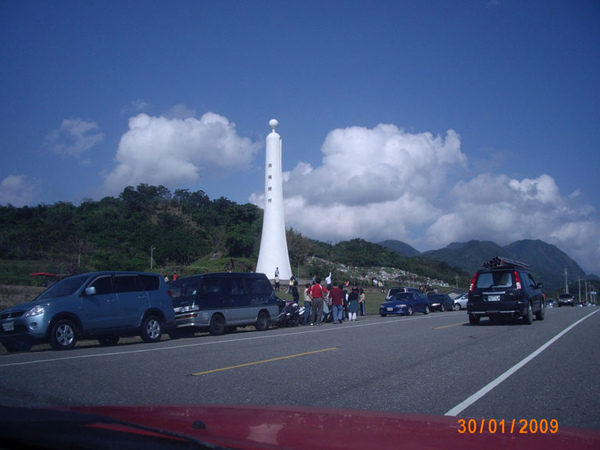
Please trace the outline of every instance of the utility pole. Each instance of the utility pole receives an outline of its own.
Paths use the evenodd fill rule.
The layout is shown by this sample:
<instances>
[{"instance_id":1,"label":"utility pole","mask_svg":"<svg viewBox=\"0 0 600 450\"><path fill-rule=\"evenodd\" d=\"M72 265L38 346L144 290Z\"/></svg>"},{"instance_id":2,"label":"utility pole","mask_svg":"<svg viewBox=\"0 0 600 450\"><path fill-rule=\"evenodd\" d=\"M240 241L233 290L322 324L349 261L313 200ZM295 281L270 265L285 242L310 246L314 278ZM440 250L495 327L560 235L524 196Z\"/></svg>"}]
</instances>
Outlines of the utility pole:
<instances>
[{"instance_id":1,"label":"utility pole","mask_svg":"<svg viewBox=\"0 0 600 450\"><path fill-rule=\"evenodd\" d=\"M565 266L565 294L569 294L568 280L567 273L567 269Z\"/></svg>"},{"instance_id":2,"label":"utility pole","mask_svg":"<svg viewBox=\"0 0 600 450\"><path fill-rule=\"evenodd\" d=\"M150 248L150 269L154 268L153 267L153 252L155 248L156 247L152 246Z\"/></svg>"}]
</instances>

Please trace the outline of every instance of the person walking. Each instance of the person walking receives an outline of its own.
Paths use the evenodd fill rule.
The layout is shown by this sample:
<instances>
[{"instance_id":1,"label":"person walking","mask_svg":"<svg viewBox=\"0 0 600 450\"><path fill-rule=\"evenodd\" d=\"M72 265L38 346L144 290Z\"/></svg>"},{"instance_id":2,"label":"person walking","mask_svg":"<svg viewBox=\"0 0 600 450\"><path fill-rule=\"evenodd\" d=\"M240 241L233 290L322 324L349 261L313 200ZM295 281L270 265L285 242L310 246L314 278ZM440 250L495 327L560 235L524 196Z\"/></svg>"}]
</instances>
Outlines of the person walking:
<instances>
[{"instance_id":1,"label":"person walking","mask_svg":"<svg viewBox=\"0 0 600 450\"><path fill-rule=\"evenodd\" d=\"M277 266L275 273L274 282L275 286L274 290L277 291L281 290L280 289L280 285L279 270Z\"/></svg>"},{"instance_id":2,"label":"person walking","mask_svg":"<svg viewBox=\"0 0 600 450\"><path fill-rule=\"evenodd\" d=\"M304 314L303 325L308 325L309 323L310 318L311 310L312 299L310 295L309 290L311 288L311 284L307 283L305 286L304 293L304 309L305 307Z\"/></svg>"},{"instance_id":3,"label":"person walking","mask_svg":"<svg viewBox=\"0 0 600 450\"><path fill-rule=\"evenodd\" d=\"M317 277L314 284L309 288L309 293L312 299L312 309L310 319L311 325L316 325L320 324L322 319L323 306L324 296L328 293L327 289L321 286L321 278Z\"/></svg>"},{"instance_id":4,"label":"person walking","mask_svg":"<svg viewBox=\"0 0 600 450\"><path fill-rule=\"evenodd\" d=\"M331 289L329 293L330 301L331 299L333 320L334 324L342 323L343 317L343 305L344 293L342 289L343 285L337 286L334 285Z\"/></svg>"},{"instance_id":5,"label":"person walking","mask_svg":"<svg viewBox=\"0 0 600 450\"><path fill-rule=\"evenodd\" d=\"M290 289L293 299L293 300L297 305L299 301L298 283L295 279Z\"/></svg>"},{"instance_id":6,"label":"person walking","mask_svg":"<svg viewBox=\"0 0 600 450\"><path fill-rule=\"evenodd\" d=\"M360 312L360 316L365 316L366 314L365 294L363 289L361 287L359 290L359 300Z\"/></svg>"},{"instance_id":7,"label":"person walking","mask_svg":"<svg viewBox=\"0 0 600 450\"><path fill-rule=\"evenodd\" d=\"M348 300L349 300L348 311L349 321L355 321L357 316L357 312L359 311L359 291L357 287L354 287L349 295Z\"/></svg>"}]
</instances>

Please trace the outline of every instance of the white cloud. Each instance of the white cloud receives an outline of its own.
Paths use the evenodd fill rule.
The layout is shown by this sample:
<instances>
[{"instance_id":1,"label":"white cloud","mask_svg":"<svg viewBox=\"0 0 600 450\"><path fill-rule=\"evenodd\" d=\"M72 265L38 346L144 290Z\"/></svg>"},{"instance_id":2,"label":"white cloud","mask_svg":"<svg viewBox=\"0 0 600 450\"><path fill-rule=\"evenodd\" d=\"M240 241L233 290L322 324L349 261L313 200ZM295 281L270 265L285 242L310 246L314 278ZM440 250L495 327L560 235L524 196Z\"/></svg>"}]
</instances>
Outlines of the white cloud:
<instances>
[{"instance_id":1,"label":"white cloud","mask_svg":"<svg viewBox=\"0 0 600 450\"><path fill-rule=\"evenodd\" d=\"M460 150L460 137L450 129L444 138L427 133L413 134L404 132L393 125L381 124L372 129L357 127L335 130L329 133L322 147L323 158L321 166L314 168L306 163L299 163L294 170L285 174L284 192L286 215L286 226L300 230L306 235L317 239L338 241L358 237L375 240L392 239L411 240L410 228L422 226L436 219L441 212L436 204L438 196L445 187L449 171L465 169L466 159ZM260 205L261 196L253 195L251 201Z\"/></svg>"},{"instance_id":2,"label":"white cloud","mask_svg":"<svg viewBox=\"0 0 600 450\"><path fill-rule=\"evenodd\" d=\"M184 104L177 104L172 107L167 117L173 118L186 119L186 118L195 117L196 113L195 110L189 108Z\"/></svg>"},{"instance_id":3,"label":"white cloud","mask_svg":"<svg viewBox=\"0 0 600 450\"><path fill-rule=\"evenodd\" d=\"M225 117L208 112L199 119L192 117L182 118L152 117L142 113L129 119L129 129L121 138L116 156L117 166L105 179L105 189L112 194L121 192L124 187L144 183L169 187L179 187L184 184L197 181L202 177L218 176L235 171L247 170L251 165L257 152L263 144L238 136L235 129L235 124L228 121ZM181 112L181 107L175 110Z\"/></svg>"},{"instance_id":4,"label":"white cloud","mask_svg":"<svg viewBox=\"0 0 600 450\"><path fill-rule=\"evenodd\" d=\"M104 137L103 133L99 132L99 126L94 122L89 122L76 118L63 120L60 128L57 129L45 137L45 146L56 153L66 156L73 156L78 157L89 150L102 141Z\"/></svg>"},{"instance_id":5,"label":"white cloud","mask_svg":"<svg viewBox=\"0 0 600 450\"><path fill-rule=\"evenodd\" d=\"M21 207L31 203L36 198L36 190L34 185L26 180L28 179L23 175L9 175L0 182L0 204L5 205L10 204L17 207Z\"/></svg>"},{"instance_id":6,"label":"white cloud","mask_svg":"<svg viewBox=\"0 0 600 450\"><path fill-rule=\"evenodd\" d=\"M123 115L129 115L133 113L140 113L149 109L150 109L151 105L150 103L146 101L141 99L137 99L132 101L126 106L122 108L121 113Z\"/></svg>"},{"instance_id":7,"label":"white cloud","mask_svg":"<svg viewBox=\"0 0 600 450\"><path fill-rule=\"evenodd\" d=\"M424 250L441 248L453 242L465 242L473 239L490 240L502 245L523 239L540 239L558 246L589 272L600 273L600 224L593 219L595 209L584 202L580 191L564 196L551 175L543 174L533 179L514 179L502 174L485 173L468 180L455 181L466 172L466 156L461 152L460 137L450 129L444 138L427 133L407 133L392 125L380 125L372 129L354 127L330 131L322 147L322 164L316 167L302 161L291 171L284 174L284 200L286 227L291 227L314 239L333 242L360 237L373 242L389 239L401 240ZM253 194L249 201L262 206L265 202L262 194Z\"/></svg>"}]
</instances>

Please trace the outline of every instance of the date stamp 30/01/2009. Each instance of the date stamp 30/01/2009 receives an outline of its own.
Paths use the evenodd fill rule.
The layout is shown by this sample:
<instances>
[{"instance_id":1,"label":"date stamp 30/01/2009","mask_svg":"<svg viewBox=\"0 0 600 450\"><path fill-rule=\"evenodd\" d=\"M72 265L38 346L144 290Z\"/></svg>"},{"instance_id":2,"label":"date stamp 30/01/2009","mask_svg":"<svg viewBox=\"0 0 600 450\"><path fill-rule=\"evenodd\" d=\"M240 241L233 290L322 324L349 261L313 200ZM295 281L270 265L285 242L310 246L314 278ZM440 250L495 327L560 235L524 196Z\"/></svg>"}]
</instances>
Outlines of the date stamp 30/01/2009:
<instances>
[{"instance_id":1,"label":"date stamp 30/01/2009","mask_svg":"<svg viewBox=\"0 0 600 450\"><path fill-rule=\"evenodd\" d=\"M547 420L549 419L521 419L503 420L487 419L459 419L458 422L459 427L457 431L461 434L528 434L554 434L558 432L558 421L555 419Z\"/></svg>"}]
</instances>

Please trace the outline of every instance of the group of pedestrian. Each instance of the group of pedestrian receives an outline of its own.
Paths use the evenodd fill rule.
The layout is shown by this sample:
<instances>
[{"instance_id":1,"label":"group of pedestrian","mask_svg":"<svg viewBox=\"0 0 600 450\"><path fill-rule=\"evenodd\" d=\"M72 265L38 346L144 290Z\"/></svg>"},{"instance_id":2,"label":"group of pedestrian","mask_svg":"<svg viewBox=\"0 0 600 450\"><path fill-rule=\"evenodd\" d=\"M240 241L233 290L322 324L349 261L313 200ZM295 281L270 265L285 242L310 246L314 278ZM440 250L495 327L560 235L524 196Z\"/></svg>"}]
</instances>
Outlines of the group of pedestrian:
<instances>
[{"instance_id":1,"label":"group of pedestrian","mask_svg":"<svg viewBox=\"0 0 600 450\"><path fill-rule=\"evenodd\" d=\"M349 283L337 285L330 284L326 287L321 285L321 278L314 276L312 284L306 284L304 291L304 305L305 309L303 323L305 325L319 325L323 323L324 317L323 311L325 306L331 310L333 323L337 324L341 323L345 320L356 321L358 314L365 316L364 302L365 304L365 295L363 290L357 287L353 287L349 295L344 288L349 285Z\"/></svg>"},{"instance_id":2,"label":"group of pedestrian","mask_svg":"<svg viewBox=\"0 0 600 450\"><path fill-rule=\"evenodd\" d=\"M299 303L298 281L296 277L292 275L289 281L289 285L286 293L291 294L295 303ZM280 291L280 284L279 269L277 266L274 275L274 291Z\"/></svg>"}]
</instances>

